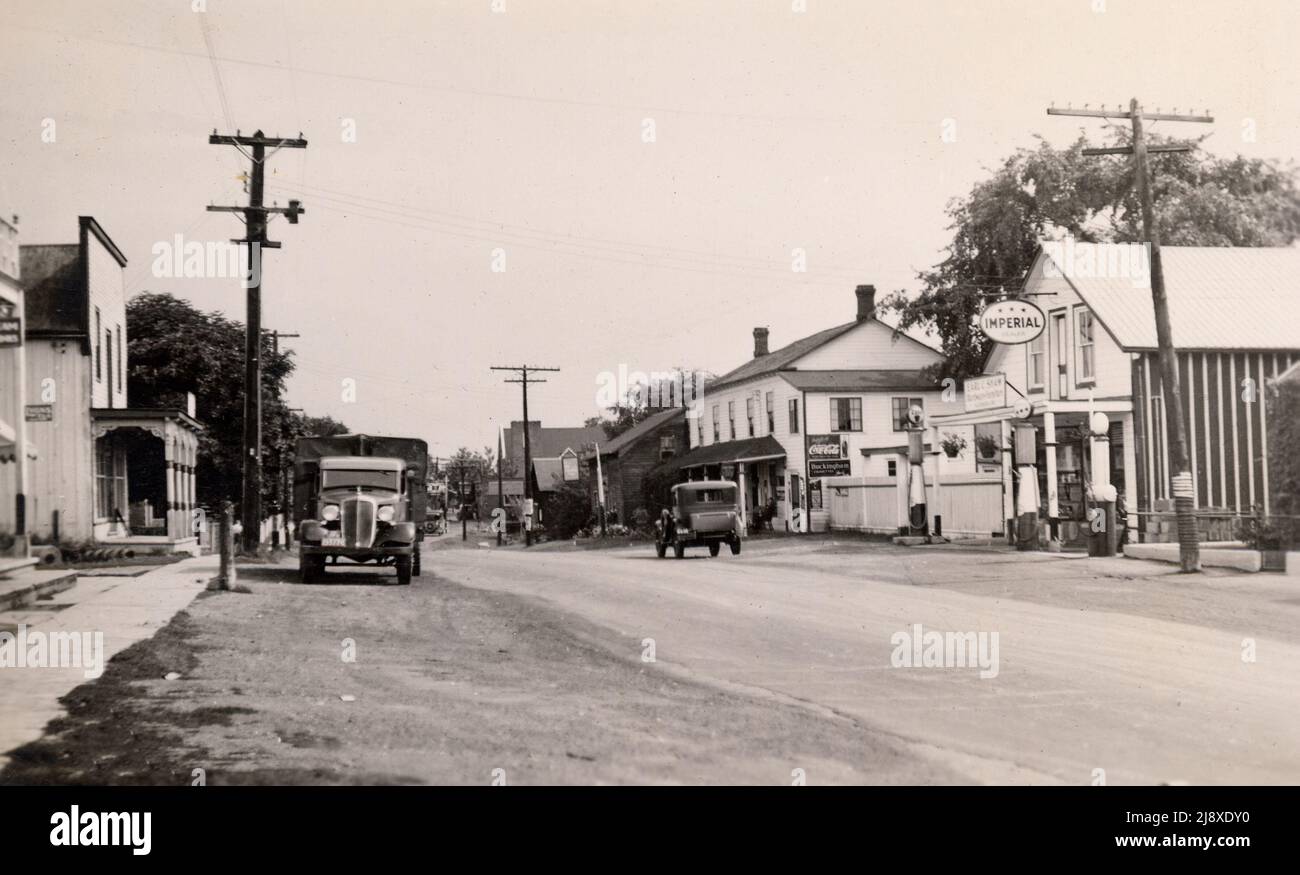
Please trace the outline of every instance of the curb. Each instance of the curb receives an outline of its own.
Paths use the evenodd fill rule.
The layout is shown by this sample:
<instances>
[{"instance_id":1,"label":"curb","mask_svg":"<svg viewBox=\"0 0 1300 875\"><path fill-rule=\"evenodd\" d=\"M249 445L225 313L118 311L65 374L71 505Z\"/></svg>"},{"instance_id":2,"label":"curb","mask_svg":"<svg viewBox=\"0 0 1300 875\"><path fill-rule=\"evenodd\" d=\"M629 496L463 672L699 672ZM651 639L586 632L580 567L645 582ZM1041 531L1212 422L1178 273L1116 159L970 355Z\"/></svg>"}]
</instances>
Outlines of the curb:
<instances>
[{"instance_id":1,"label":"curb","mask_svg":"<svg viewBox=\"0 0 1300 875\"><path fill-rule=\"evenodd\" d=\"M41 571L33 569L7 578L0 578L0 611L8 611L33 604L40 596L51 595L69 589L76 585L78 574L74 571Z\"/></svg>"}]
</instances>

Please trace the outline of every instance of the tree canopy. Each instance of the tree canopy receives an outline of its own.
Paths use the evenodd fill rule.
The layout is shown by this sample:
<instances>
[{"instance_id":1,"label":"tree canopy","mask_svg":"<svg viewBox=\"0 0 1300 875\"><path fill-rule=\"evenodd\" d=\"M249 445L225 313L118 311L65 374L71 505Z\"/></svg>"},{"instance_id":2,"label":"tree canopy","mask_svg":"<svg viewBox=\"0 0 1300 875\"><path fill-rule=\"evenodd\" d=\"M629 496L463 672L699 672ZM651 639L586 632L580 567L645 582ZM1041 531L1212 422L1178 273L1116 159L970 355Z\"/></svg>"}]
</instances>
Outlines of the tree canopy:
<instances>
[{"instance_id":1,"label":"tree canopy","mask_svg":"<svg viewBox=\"0 0 1300 875\"><path fill-rule=\"evenodd\" d=\"M185 301L164 293L145 293L132 298L127 305L128 347L128 391L133 407L185 407L185 393L195 394L198 417L202 424L197 480L198 501L212 506L223 500L239 503L241 491L245 325L218 313L200 311ZM292 350L275 351L268 337L262 345L263 434L264 460L268 467L263 485L264 507L275 507L281 481L274 475L281 465L291 464L295 437L305 434L334 434L347 432L346 426L328 417L308 417L291 411L284 400L285 382L294 369Z\"/></svg>"},{"instance_id":2,"label":"tree canopy","mask_svg":"<svg viewBox=\"0 0 1300 875\"><path fill-rule=\"evenodd\" d=\"M1068 147L1057 149L1040 139L1037 147L1019 149L962 197L951 200L946 210L953 236L942 262L918 273L922 291L913 297L899 291L881 303L898 316L900 331L917 327L937 334L947 360L935 375L962 377L981 370L988 342L976 329L976 319L984 304L1002 294L1016 292L1032 262L1040 240L1072 237L1081 242L1144 242L1132 157L1092 157L1081 154L1091 144L1083 134ZM1300 232L1300 198L1294 166L1261 159L1221 158L1195 150L1151 156L1152 188L1162 244L1191 246L1281 246L1291 244ZM1130 145L1132 133L1117 127L1111 145ZM1171 141L1153 134L1150 143Z\"/></svg>"}]
</instances>

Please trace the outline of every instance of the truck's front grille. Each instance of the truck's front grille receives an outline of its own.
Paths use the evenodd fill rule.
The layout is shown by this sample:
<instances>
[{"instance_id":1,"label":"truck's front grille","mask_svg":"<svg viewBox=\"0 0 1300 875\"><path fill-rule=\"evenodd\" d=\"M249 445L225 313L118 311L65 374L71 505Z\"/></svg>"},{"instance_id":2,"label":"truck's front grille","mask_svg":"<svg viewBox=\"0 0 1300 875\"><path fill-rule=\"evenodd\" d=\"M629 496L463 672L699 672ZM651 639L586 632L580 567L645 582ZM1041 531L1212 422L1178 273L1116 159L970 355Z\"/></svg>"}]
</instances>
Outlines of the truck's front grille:
<instances>
[{"instance_id":1,"label":"truck's front grille","mask_svg":"<svg viewBox=\"0 0 1300 875\"><path fill-rule=\"evenodd\" d=\"M376 505L371 499L363 497L344 499L341 510L342 530L346 546L367 548L372 546L376 527Z\"/></svg>"}]
</instances>

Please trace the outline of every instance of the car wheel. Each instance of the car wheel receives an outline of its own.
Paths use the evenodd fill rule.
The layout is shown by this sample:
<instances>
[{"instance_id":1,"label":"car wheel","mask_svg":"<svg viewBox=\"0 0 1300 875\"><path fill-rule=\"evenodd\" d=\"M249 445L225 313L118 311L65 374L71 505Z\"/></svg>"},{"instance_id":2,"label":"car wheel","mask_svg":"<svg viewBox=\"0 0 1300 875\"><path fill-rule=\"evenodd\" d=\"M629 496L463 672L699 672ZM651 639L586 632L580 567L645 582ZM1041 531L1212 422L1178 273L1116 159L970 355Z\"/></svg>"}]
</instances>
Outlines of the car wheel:
<instances>
[{"instance_id":1,"label":"car wheel","mask_svg":"<svg viewBox=\"0 0 1300 875\"><path fill-rule=\"evenodd\" d=\"M678 542L673 545L675 558L680 559L684 558L685 552L685 544Z\"/></svg>"},{"instance_id":2,"label":"car wheel","mask_svg":"<svg viewBox=\"0 0 1300 875\"><path fill-rule=\"evenodd\" d=\"M396 560L397 581L399 585L409 585L411 580L412 564L411 557L405 556L399 556Z\"/></svg>"},{"instance_id":3,"label":"car wheel","mask_svg":"<svg viewBox=\"0 0 1300 875\"><path fill-rule=\"evenodd\" d=\"M741 552L741 542L739 538L735 538L733 537L729 544L732 555L739 555Z\"/></svg>"},{"instance_id":4,"label":"car wheel","mask_svg":"<svg viewBox=\"0 0 1300 875\"><path fill-rule=\"evenodd\" d=\"M720 554L721 543L713 540L708 546L708 549L710 557L716 557Z\"/></svg>"},{"instance_id":5,"label":"car wheel","mask_svg":"<svg viewBox=\"0 0 1300 875\"><path fill-rule=\"evenodd\" d=\"M414 546L412 561L412 576L417 577L421 576L421 555L419 541Z\"/></svg>"}]
</instances>

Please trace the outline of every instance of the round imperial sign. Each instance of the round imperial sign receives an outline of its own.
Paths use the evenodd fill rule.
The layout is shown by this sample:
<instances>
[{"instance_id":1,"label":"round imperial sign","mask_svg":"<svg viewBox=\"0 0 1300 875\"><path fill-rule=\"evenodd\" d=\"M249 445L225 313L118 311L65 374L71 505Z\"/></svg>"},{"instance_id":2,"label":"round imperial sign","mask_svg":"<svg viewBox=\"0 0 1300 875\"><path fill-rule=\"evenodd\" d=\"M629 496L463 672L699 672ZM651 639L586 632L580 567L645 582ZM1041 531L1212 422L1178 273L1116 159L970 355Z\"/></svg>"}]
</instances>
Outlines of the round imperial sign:
<instances>
[{"instance_id":1,"label":"round imperial sign","mask_svg":"<svg viewBox=\"0 0 1300 875\"><path fill-rule=\"evenodd\" d=\"M1034 340L1044 331L1046 323L1045 315L1036 305L1027 301L1013 300L1003 300L989 305L980 316L979 323L980 330L993 341L1006 344L1020 344Z\"/></svg>"}]
</instances>

